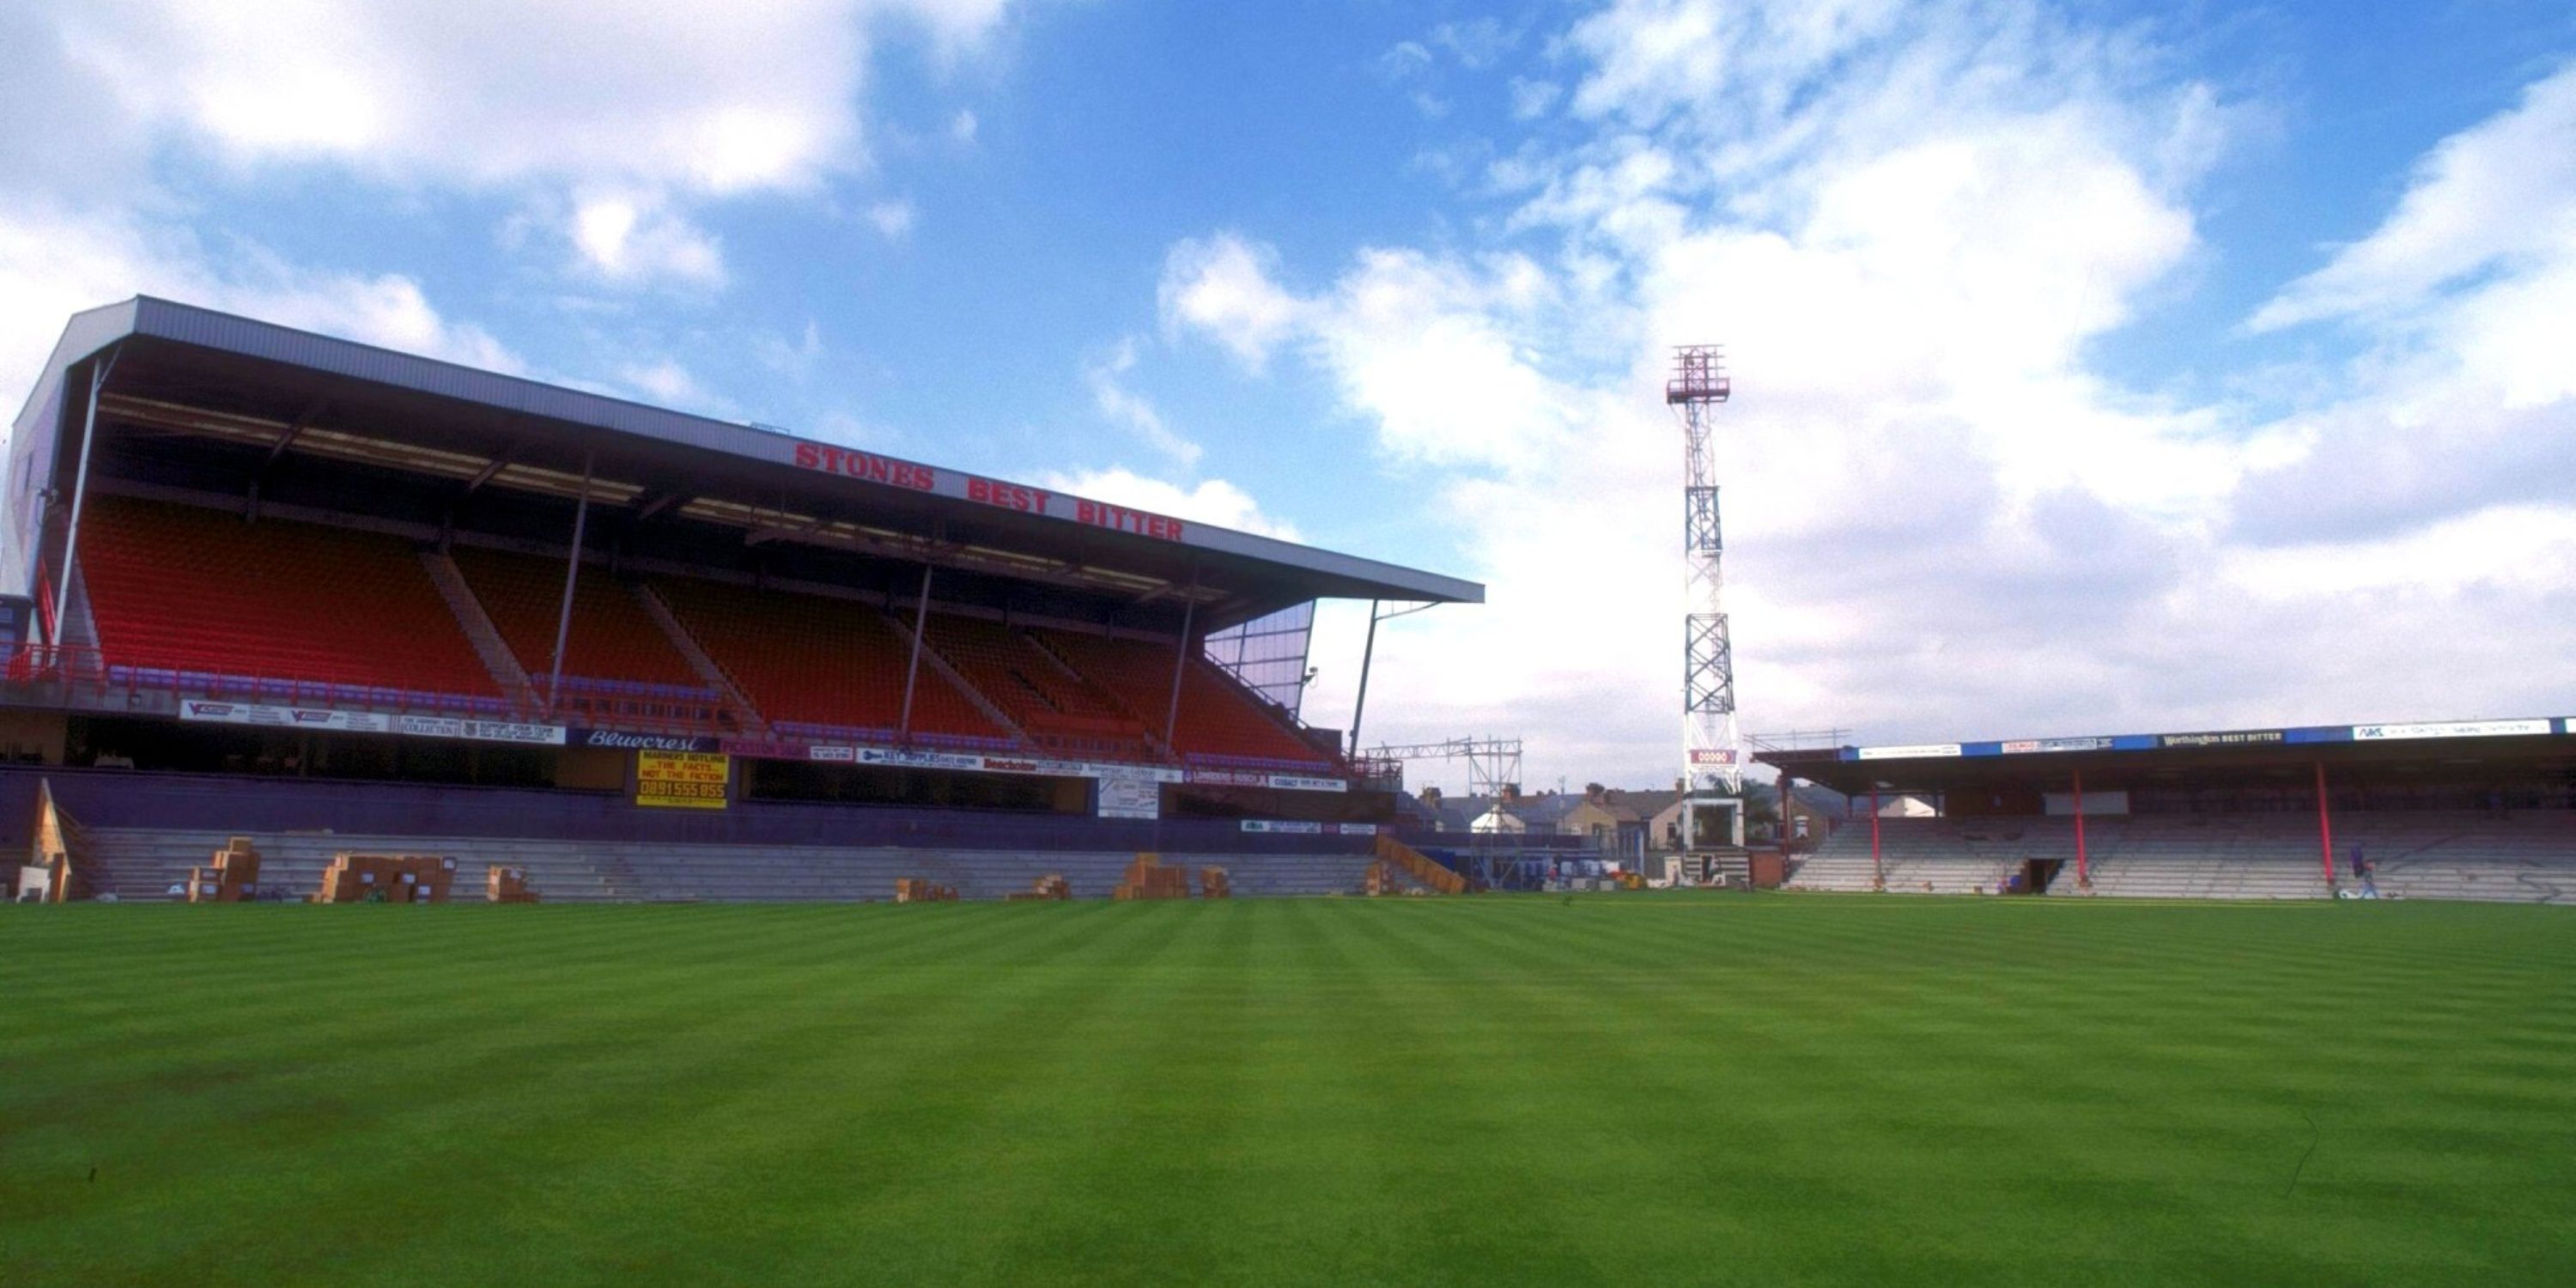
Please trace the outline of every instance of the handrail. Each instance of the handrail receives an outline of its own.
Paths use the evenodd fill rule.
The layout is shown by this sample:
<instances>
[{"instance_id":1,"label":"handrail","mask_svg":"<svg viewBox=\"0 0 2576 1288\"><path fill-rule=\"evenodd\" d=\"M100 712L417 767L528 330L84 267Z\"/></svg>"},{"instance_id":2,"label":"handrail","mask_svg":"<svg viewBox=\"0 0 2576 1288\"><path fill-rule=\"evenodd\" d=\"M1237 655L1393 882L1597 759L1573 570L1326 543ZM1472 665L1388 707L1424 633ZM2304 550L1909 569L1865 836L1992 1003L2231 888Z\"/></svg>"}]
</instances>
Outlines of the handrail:
<instances>
[{"instance_id":1,"label":"handrail","mask_svg":"<svg viewBox=\"0 0 2576 1288\"><path fill-rule=\"evenodd\" d=\"M274 671L253 674L119 665L94 646L22 643L0 648L0 684L16 689L54 687L73 695L107 699L155 694L175 702L187 699L357 709L395 714L466 716L527 723L592 722L632 731L718 735L737 732L716 699L695 703L648 695L569 693L549 710L532 691L469 694L368 684Z\"/></svg>"},{"instance_id":2,"label":"handrail","mask_svg":"<svg viewBox=\"0 0 2576 1288\"><path fill-rule=\"evenodd\" d=\"M114 663L96 646L23 643L0 647L0 689L39 689L130 707L138 694L180 700L220 701L360 710L390 714L460 716L521 723L581 724L627 732L716 737L748 737L717 693L696 701L672 694L603 692L569 687L550 707L531 688L506 689L493 696L360 684L288 674L246 674L127 666ZM926 748L1000 752L1037 751L1114 761L1333 776L1338 768L1325 760L1303 762L1210 754L1165 757L1149 739L1096 738L1037 731L1024 740L921 733L902 738L891 730L857 730L772 719L771 724L785 733L884 741Z\"/></svg>"}]
</instances>

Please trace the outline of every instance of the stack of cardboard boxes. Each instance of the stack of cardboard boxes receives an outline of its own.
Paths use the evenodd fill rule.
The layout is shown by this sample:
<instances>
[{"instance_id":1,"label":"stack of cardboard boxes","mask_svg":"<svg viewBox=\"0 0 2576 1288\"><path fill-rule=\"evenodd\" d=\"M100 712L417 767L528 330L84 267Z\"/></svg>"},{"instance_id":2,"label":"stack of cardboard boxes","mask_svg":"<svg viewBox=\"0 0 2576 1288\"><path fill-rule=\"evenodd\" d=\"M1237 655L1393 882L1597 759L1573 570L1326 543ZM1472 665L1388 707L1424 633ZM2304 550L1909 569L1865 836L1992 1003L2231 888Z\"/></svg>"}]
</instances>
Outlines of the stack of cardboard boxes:
<instances>
[{"instance_id":1,"label":"stack of cardboard boxes","mask_svg":"<svg viewBox=\"0 0 2576 1288\"><path fill-rule=\"evenodd\" d=\"M1126 869L1122 881L1113 889L1113 898L1120 900L1151 899L1184 899L1189 897L1189 871L1183 868L1161 866L1158 855L1141 852Z\"/></svg>"},{"instance_id":2,"label":"stack of cardboard boxes","mask_svg":"<svg viewBox=\"0 0 2576 1288\"><path fill-rule=\"evenodd\" d=\"M956 901L959 893L952 887L933 883L917 878L904 877L896 880L896 903Z\"/></svg>"},{"instance_id":3,"label":"stack of cardboard boxes","mask_svg":"<svg viewBox=\"0 0 2576 1288\"><path fill-rule=\"evenodd\" d=\"M211 865L190 868L187 898L190 903L229 903L256 899L260 856L247 837L230 837L224 849L213 852Z\"/></svg>"},{"instance_id":4,"label":"stack of cardboard boxes","mask_svg":"<svg viewBox=\"0 0 2576 1288\"><path fill-rule=\"evenodd\" d=\"M498 904L539 902L537 894L528 884L525 869L501 865L490 865L487 870L487 897L490 902Z\"/></svg>"},{"instance_id":5,"label":"stack of cardboard boxes","mask_svg":"<svg viewBox=\"0 0 2576 1288\"><path fill-rule=\"evenodd\" d=\"M1212 866L1200 869L1200 885L1202 897L1211 899L1230 898L1230 876L1226 869Z\"/></svg>"},{"instance_id":6,"label":"stack of cardboard boxes","mask_svg":"<svg viewBox=\"0 0 2576 1288\"><path fill-rule=\"evenodd\" d=\"M446 903L455 869L455 859L436 856L408 855L369 855L344 852L336 855L323 874L321 885L313 900L318 903L348 903L377 901L399 903Z\"/></svg>"},{"instance_id":7,"label":"stack of cardboard boxes","mask_svg":"<svg viewBox=\"0 0 2576 1288\"><path fill-rule=\"evenodd\" d=\"M1005 896L1005 901L1068 901L1072 898L1067 880L1059 874L1048 874L1035 879L1031 891L1010 893Z\"/></svg>"}]
</instances>

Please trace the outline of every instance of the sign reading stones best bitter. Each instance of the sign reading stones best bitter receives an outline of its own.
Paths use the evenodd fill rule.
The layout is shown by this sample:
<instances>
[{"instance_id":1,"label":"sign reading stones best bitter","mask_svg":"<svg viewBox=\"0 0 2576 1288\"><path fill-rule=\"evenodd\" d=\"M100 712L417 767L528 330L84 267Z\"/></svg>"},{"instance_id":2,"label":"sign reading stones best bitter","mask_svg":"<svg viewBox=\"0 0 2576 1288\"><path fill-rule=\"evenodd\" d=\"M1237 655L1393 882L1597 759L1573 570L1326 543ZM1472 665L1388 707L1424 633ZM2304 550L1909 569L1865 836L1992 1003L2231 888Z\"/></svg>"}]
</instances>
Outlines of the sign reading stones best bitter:
<instances>
[{"instance_id":1,"label":"sign reading stones best bitter","mask_svg":"<svg viewBox=\"0 0 2576 1288\"><path fill-rule=\"evenodd\" d=\"M638 750L635 803L643 807L724 809L729 803L730 757L720 753Z\"/></svg>"}]
</instances>

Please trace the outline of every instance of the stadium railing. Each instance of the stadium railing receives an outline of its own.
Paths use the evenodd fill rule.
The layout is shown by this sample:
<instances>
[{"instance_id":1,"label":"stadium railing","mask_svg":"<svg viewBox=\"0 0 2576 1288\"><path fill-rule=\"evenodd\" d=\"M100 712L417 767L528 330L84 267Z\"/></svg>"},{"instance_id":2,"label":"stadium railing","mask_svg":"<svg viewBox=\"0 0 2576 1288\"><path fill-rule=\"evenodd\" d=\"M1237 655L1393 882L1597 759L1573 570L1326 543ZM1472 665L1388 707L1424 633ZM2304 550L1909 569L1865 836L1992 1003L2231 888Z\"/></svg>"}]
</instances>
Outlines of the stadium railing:
<instances>
[{"instance_id":1,"label":"stadium railing","mask_svg":"<svg viewBox=\"0 0 2576 1288\"><path fill-rule=\"evenodd\" d=\"M129 699L155 697L301 706L353 707L404 714L468 715L501 718L516 714L510 701L495 697L355 684L289 675L243 675L109 664L94 647L21 644L8 647L0 673L12 687L54 689L67 698Z\"/></svg>"},{"instance_id":2,"label":"stadium railing","mask_svg":"<svg viewBox=\"0 0 2576 1288\"><path fill-rule=\"evenodd\" d=\"M151 709L157 702L214 701L548 723L585 723L637 732L709 734L734 733L729 716L714 693L658 686L566 681L564 691L551 706L532 690L498 697L358 684L279 674L250 675L113 665L95 647L18 644L0 651L0 681L15 689L40 691L74 704L85 702L120 709Z\"/></svg>"}]
</instances>

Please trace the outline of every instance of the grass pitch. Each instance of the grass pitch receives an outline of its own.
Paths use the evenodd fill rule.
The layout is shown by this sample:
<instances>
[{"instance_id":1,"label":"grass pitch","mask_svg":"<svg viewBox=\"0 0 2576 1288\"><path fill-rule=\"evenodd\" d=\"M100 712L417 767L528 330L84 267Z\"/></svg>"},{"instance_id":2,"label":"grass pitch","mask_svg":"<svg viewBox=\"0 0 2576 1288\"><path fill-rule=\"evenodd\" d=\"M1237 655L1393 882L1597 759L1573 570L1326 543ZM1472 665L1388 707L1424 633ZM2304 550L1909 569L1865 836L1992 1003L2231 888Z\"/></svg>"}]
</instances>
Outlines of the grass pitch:
<instances>
[{"instance_id":1,"label":"grass pitch","mask_svg":"<svg viewBox=\"0 0 2576 1288\"><path fill-rule=\"evenodd\" d=\"M2576 909L2421 904L2253 906L1648 894L1586 897L831 907L96 907L0 909L0 1284L1395 1283L2565 1284L2576 1281Z\"/></svg>"}]
</instances>

